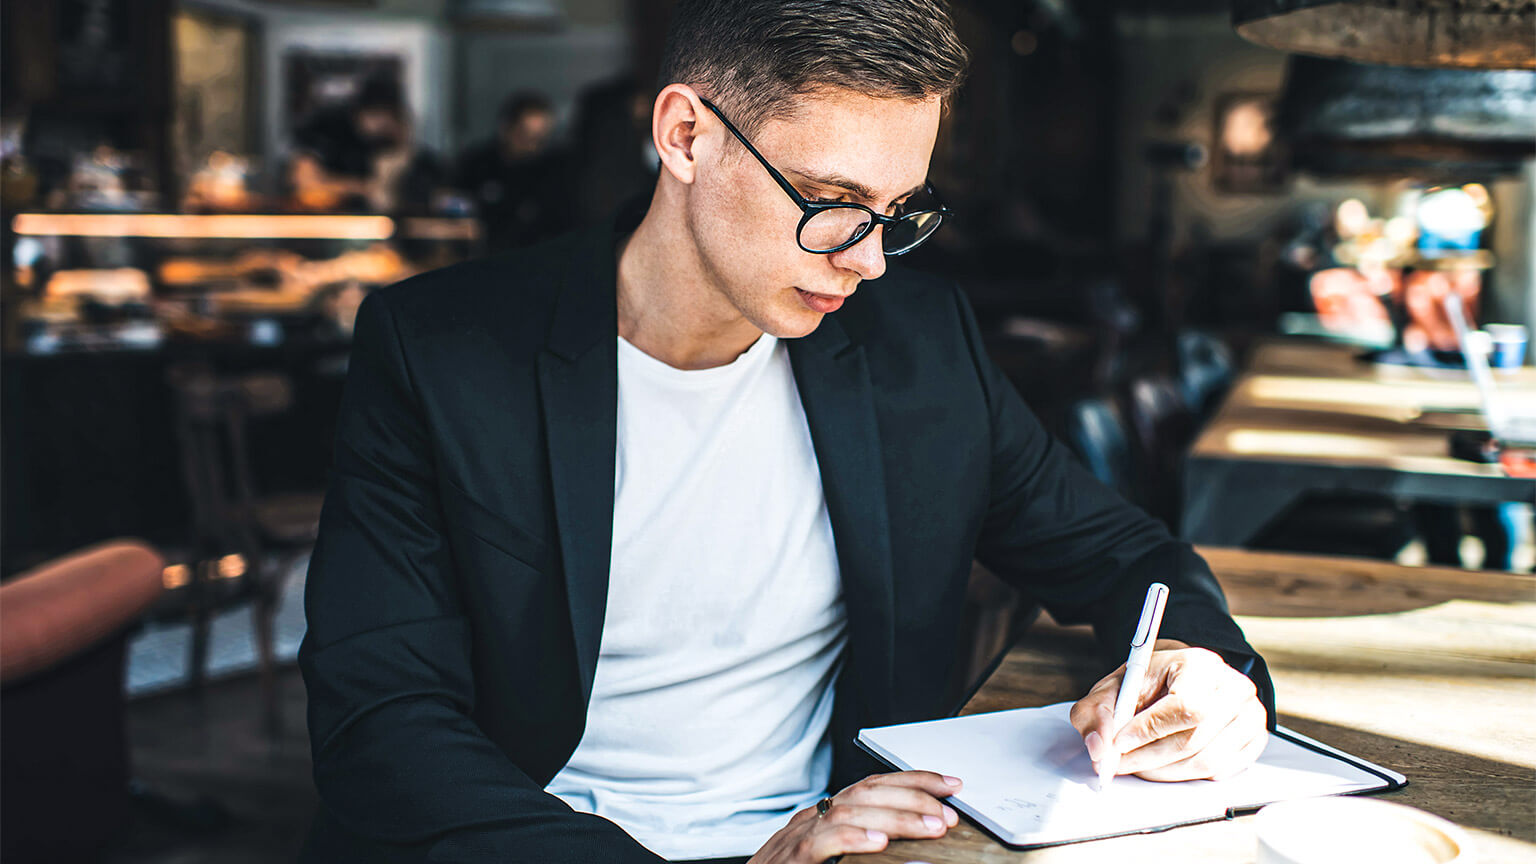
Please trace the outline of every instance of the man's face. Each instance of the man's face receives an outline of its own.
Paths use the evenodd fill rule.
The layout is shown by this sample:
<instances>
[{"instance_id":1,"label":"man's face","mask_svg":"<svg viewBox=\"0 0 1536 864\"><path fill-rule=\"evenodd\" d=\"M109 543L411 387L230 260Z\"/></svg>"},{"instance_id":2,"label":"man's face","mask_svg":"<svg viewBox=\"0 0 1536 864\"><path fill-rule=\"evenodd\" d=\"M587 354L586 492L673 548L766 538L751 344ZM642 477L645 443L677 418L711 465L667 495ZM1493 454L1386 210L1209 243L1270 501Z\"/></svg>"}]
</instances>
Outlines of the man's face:
<instances>
[{"instance_id":1,"label":"man's face","mask_svg":"<svg viewBox=\"0 0 1536 864\"><path fill-rule=\"evenodd\" d=\"M728 141L711 164L701 164L688 203L688 221L708 277L723 297L757 328L784 339L808 335L866 279L877 279L886 270L879 227L854 247L827 255L807 253L797 245L796 231L802 212L765 170L707 111L699 122L712 124ZM806 199L857 202L887 215L925 182L940 119L940 99L913 101L875 98L835 88L801 98L792 118L765 121L749 140Z\"/></svg>"},{"instance_id":2,"label":"man's face","mask_svg":"<svg viewBox=\"0 0 1536 864\"><path fill-rule=\"evenodd\" d=\"M404 138L402 125L398 116L389 108L369 107L358 110L356 114L356 127L360 135L369 141L386 146L397 146Z\"/></svg>"},{"instance_id":3,"label":"man's face","mask_svg":"<svg viewBox=\"0 0 1536 864\"><path fill-rule=\"evenodd\" d=\"M532 110L523 112L514 122L504 125L502 131L504 148L507 154L514 158L525 158L533 156L543 151L553 131L554 119L552 113L540 110Z\"/></svg>"}]
</instances>

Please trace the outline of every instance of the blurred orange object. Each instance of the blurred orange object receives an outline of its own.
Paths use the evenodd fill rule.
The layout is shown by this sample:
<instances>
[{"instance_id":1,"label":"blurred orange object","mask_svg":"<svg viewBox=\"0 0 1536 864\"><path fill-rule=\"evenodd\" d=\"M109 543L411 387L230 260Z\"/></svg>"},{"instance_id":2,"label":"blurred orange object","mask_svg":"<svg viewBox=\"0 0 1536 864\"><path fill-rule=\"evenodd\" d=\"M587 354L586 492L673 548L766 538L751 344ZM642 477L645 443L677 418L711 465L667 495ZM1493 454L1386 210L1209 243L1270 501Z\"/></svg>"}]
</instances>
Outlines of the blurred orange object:
<instances>
[{"instance_id":1,"label":"blurred orange object","mask_svg":"<svg viewBox=\"0 0 1536 864\"><path fill-rule=\"evenodd\" d=\"M196 172L189 181L185 203L188 210L196 211L209 210L236 212L251 209L255 201L247 187L247 181L250 171L249 160L224 151L215 151L208 156L205 166Z\"/></svg>"},{"instance_id":2,"label":"blurred orange object","mask_svg":"<svg viewBox=\"0 0 1536 864\"><path fill-rule=\"evenodd\" d=\"M152 296L151 284L145 272L136 268L117 268L113 269L92 269L60 270L52 274L45 288L45 296L52 300L84 296L108 304L121 304L127 302L147 302Z\"/></svg>"},{"instance_id":3,"label":"blurred orange object","mask_svg":"<svg viewBox=\"0 0 1536 864\"><path fill-rule=\"evenodd\" d=\"M131 628L162 594L164 560L157 550L138 540L122 539L102 543L44 563L0 585L0 708L5 724L0 740L0 786L6 801L0 816L0 857L7 861L106 861L117 857L111 851L130 824L129 755L124 720L126 641Z\"/></svg>"},{"instance_id":4,"label":"blurred orange object","mask_svg":"<svg viewBox=\"0 0 1536 864\"><path fill-rule=\"evenodd\" d=\"M1501 467L1509 476L1519 478L1536 478L1536 448L1527 447L1505 448L1500 451L1499 459Z\"/></svg>"},{"instance_id":5,"label":"blurred orange object","mask_svg":"<svg viewBox=\"0 0 1536 864\"><path fill-rule=\"evenodd\" d=\"M132 538L104 542L49 561L5 583L0 592L0 682L8 686L58 664L131 624L161 594L163 559L155 548Z\"/></svg>"}]
</instances>

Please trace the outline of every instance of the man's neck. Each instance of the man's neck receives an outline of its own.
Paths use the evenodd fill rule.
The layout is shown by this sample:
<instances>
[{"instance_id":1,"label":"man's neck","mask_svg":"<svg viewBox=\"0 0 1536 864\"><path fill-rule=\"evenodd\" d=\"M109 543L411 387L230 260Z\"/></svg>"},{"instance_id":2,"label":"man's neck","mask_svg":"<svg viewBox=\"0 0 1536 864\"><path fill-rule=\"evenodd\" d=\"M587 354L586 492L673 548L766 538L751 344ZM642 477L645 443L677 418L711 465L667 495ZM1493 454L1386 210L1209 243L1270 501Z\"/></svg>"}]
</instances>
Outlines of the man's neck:
<instances>
[{"instance_id":1,"label":"man's neck","mask_svg":"<svg viewBox=\"0 0 1536 864\"><path fill-rule=\"evenodd\" d=\"M647 354L675 368L689 370L711 368L728 364L747 350L763 333L717 290L696 255L680 219L658 219L654 205L635 232L621 242L618 252L617 294L619 335Z\"/></svg>"}]
</instances>

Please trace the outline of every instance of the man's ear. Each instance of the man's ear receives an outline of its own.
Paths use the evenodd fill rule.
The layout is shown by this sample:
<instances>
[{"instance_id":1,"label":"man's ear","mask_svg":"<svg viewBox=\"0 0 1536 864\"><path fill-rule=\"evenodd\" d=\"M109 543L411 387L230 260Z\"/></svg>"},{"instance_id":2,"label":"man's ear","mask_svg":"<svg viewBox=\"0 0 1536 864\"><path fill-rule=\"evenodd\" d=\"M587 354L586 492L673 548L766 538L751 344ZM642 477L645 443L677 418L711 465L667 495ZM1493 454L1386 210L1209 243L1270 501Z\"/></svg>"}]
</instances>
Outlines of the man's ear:
<instances>
[{"instance_id":1,"label":"man's ear","mask_svg":"<svg viewBox=\"0 0 1536 864\"><path fill-rule=\"evenodd\" d=\"M705 111L698 95L691 87L681 84L671 84L660 91L653 106L652 123L653 143L665 170L680 182L690 184L694 182L700 154L696 146L699 140L697 135L698 121Z\"/></svg>"}]
</instances>

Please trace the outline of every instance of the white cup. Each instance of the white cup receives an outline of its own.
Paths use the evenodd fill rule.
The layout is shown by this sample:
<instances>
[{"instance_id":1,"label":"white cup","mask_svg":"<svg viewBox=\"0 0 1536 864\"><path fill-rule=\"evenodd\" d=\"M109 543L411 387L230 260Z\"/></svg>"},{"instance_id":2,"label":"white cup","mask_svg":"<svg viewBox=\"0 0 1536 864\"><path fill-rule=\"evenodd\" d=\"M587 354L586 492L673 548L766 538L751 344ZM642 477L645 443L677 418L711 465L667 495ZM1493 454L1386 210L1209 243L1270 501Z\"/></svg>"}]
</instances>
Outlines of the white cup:
<instances>
[{"instance_id":1,"label":"white cup","mask_svg":"<svg viewBox=\"0 0 1536 864\"><path fill-rule=\"evenodd\" d=\"M1257 839L1257 864L1373 864L1378 861L1399 864L1468 864L1472 861L1465 832L1451 822L1405 805L1359 797L1325 797L1277 803L1261 809L1255 820Z\"/></svg>"},{"instance_id":2,"label":"white cup","mask_svg":"<svg viewBox=\"0 0 1536 864\"><path fill-rule=\"evenodd\" d=\"M1497 369L1518 369L1524 362L1529 337L1527 329L1523 325L1513 324L1489 324L1484 328L1491 338L1491 347L1490 364Z\"/></svg>"}]
</instances>

